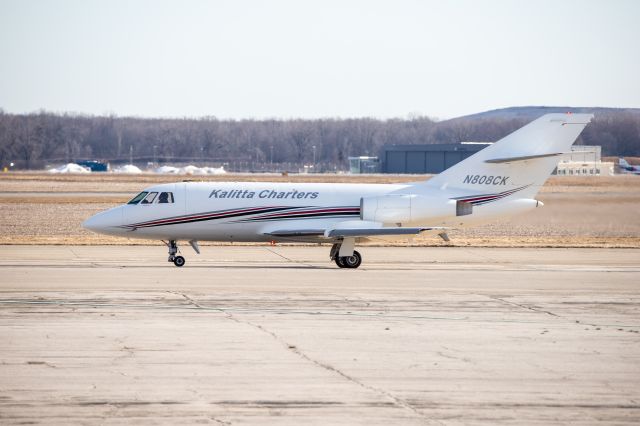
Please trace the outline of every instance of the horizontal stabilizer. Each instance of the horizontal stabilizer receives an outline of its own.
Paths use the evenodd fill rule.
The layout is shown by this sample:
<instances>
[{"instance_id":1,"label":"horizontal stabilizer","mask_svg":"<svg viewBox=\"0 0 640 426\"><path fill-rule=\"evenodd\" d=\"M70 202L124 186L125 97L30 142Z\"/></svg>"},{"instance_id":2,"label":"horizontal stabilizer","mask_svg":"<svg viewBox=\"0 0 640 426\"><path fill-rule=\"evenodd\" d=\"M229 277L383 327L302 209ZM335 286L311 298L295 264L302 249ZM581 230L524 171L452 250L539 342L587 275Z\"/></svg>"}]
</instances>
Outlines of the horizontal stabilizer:
<instances>
[{"instance_id":1,"label":"horizontal stabilizer","mask_svg":"<svg viewBox=\"0 0 640 426\"><path fill-rule=\"evenodd\" d=\"M485 160L485 163L507 163L521 161L525 161L534 159L550 157L559 156L566 153L548 153L550 154L529 155L525 156L509 157L505 158L489 159Z\"/></svg>"}]
</instances>

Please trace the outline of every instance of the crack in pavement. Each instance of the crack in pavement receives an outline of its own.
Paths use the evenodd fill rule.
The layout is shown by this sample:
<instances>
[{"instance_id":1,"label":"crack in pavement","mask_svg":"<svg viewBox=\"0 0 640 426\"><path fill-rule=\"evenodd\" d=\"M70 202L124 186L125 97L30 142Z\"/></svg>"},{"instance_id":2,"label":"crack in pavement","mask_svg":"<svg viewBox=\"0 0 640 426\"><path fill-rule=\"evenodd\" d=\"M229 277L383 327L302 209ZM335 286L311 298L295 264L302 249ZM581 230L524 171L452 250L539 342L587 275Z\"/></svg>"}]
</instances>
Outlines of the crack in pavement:
<instances>
[{"instance_id":1,"label":"crack in pavement","mask_svg":"<svg viewBox=\"0 0 640 426\"><path fill-rule=\"evenodd\" d=\"M229 426L233 424L229 421L225 421L215 416L211 415L209 415L208 419L213 421L217 424ZM206 401L206 399L197 389L191 388L187 388L186 390L191 393L201 401Z\"/></svg>"},{"instance_id":2,"label":"crack in pavement","mask_svg":"<svg viewBox=\"0 0 640 426\"><path fill-rule=\"evenodd\" d=\"M535 312L542 313L552 316L560 318L564 318L554 313L538 308L522 304L515 302L508 301L496 296L487 296L491 299L496 300L509 305L515 306Z\"/></svg>"},{"instance_id":3,"label":"crack in pavement","mask_svg":"<svg viewBox=\"0 0 640 426\"><path fill-rule=\"evenodd\" d=\"M475 364L475 362L470 359L466 357L459 357L454 355L448 354L442 351L436 351L436 354L444 358L460 361L464 362L465 363Z\"/></svg>"},{"instance_id":4,"label":"crack in pavement","mask_svg":"<svg viewBox=\"0 0 640 426\"><path fill-rule=\"evenodd\" d=\"M232 314L226 311L222 311L226 318L239 324L247 325L256 329L270 336L279 343L287 350L295 354L299 357L325 370L335 374L360 387L389 399L398 407L408 410L422 419L433 424L443 425L442 422L427 417L415 407L403 399L398 397L383 389L374 386L368 385L345 373L337 368L312 358L293 345L286 341L277 334L261 325L254 323L250 321L237 318ZM176 293L181 295L197 306L197 302L182 293Z\"/></svg>"},{"instance_id":5,"label":"crack in pavement","mask_svg":"<svg viewBox=\"0 0 640 426\"><path fill-rule=\"evenodd\" d=\"M47 361L27 361L26 364L29 365L43 365L48 367L51 368L57 369L59 367Z\"/></svg>"},{"instance_id":6,"label":"crack in pavement","mask_svg":"<svg viewBox=\"0 0 640 426\"><path fill-rule=\"evenodd\" d=\"M533 312L546 314L557 318L573 322L579 325L583 326L585 325L598 328L601 327L618 328L618 331L625 331L618 327L627 327L627 326L618 325L612 324L598 324L584 321L580 320L576 320L539 308L519 303L506 300L500 297L494 296L485 296L491 299L501 302L505 304L522 308Z\"/></svg>"},{"instance_id":7,"label":"crack in pavement","mask_svg":"<svg viewBox=\"0 0 640 426\"><path fill-rule=\"evenodd\" d=\"M112 408L101 417L100 425L104 425L105 424L109 421L113 420L113 418L117 416L120 410L120 407L116 404L110 402L106 405Z\"/></svg>"},{"instance_id":8,"label":"crack in pavement","mask_svg":"<svg viewBox=\"0 0 640 426\"><path fill-rule=\"evenodd\" d=\"M233 423L225 421L212 416L211 415L210 419L217 423L217 424L229 426L230 425Z\"/></svg>"},{"instance_id":9,"label":"crack in pavement","mask_svg":"<svg viewBox=\"0 0 640 426\"><path fill-rule=\"evenodd\" d=\"M180 296L184 298L190 304L200 309L205 309L204 307L199 304L194 300L190 297L184 293L179 292L175 291L167 291L168 293Z\"/></svg>"}]
</instances>

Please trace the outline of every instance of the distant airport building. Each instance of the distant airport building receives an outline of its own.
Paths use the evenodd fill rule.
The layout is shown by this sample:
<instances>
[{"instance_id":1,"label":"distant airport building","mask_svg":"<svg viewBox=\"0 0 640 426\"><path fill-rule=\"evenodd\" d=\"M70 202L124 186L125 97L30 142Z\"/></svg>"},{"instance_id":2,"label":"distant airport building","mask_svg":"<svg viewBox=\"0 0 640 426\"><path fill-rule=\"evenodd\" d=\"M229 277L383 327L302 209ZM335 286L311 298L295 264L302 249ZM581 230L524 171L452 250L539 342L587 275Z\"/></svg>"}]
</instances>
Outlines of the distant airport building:
<instances>
[{"instance_id":1,"label":"distant airport building","mask_svg":"<svg viewBox=\"0 0 640 426\"><path fill-rule=\"evenodd\" d=\"M357 157L348 157L349 161L350 171L351 174L374 173L380 173L380 165L378 157L362 156Z\"/></svg>"},{"instance_id":2,"label":"distant airport building","mask_svg":"<svg viewBox=\"0 0 640 426\"><path fill-rule=\"evenodd\" d=\"M382 173L407 174L437 174L481 150L491 144L490 142L463 142L459 144L396 145L387 145L383 147L382 168ZM552 174L563 175L608 175L613 174L614 163L601 162L601 146L572 146L570 152L558 157L559 164Z\"/></svg>"},{"instance_id":3,"label":"distant airport building","mask_svg":"<svg viewBox=\"0 0 640 426\"><path fill-rule=\"evenodd\" d=\"M610 162L601 162L601 146L584 146L578 145L571 147L571 152L565 154L559 157L559 163L553 174L561 176L599 175L613 175L614 164Z\"/></svg>"},{"instance_id":4,"label":"distant airport building","mask_svg":"<svg viewBox=\"0 0 640 426\"><path fill-rule=\"evenodd\" d=\"M560 162L601 162L601 146L573 145L575 146L571 146L571 152L567 153L560 157Z\"/></svg>"},{"instance_id":5,"label":"distant airport building","mask_svg":"<svg viewBox=\"0 0 640 426\"><path fill-rule=\"evenodd\" d=\"M383 147L383 152L382 171L385 173L402 174L435 174L439 173L470 156L491 144L487 142L463 142L459 144L394 145L387 145Z\"/></svg>"},{"instance_id":6,"label":"distant airport building","mask_svg":"<svg viewBox=\"0 0 640 426\"><path fill-rule=\"evenodd\" d=\"M107 172L109 169L109 164L107 163L101 162L94 160L87 160L85 161L77 161L76 164L88 168L93 172Z\"/></svg>"}]
</instances>

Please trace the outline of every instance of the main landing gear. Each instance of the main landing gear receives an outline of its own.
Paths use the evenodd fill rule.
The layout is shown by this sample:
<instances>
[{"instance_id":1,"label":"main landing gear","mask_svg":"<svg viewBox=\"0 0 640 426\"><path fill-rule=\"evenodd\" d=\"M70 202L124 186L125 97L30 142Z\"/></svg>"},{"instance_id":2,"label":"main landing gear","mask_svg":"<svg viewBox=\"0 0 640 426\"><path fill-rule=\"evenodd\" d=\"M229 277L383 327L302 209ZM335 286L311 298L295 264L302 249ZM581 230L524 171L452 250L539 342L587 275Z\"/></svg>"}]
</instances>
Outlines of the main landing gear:
<instances>
[{"instance_id":1,"label":"main landing gear","mask_svg":"<svg viewBox=\"0 0 640 426\"><path fill-rule=\"evenodd\" d=\"M361 254L357 251L353 250L352 255L340 256L341 246L342 248L342 243L337 243L332 246L330 254L330 259L334 261L339 268L350 268L354 269L359 267L362 262L362 258Z\"/></svg>"}]
</instances>

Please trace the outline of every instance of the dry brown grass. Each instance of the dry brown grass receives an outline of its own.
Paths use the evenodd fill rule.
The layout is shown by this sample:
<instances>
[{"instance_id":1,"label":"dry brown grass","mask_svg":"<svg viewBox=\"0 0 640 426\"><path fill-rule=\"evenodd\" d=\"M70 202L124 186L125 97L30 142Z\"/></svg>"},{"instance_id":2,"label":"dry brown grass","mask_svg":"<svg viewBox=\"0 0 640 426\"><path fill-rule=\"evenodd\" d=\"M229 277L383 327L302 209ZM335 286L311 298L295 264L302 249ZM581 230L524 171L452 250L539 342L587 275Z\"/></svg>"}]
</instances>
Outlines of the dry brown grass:
<instances>
[{"instance_id":1,"label":"dry brown grass","mask_svg":"<svg viewBox=\"0 0 640 426\"><path fill-rule=\"evenodd\" d=\"M237 182L303 182L354 183L398 183L425 180L433 175L388 175L384 174L368 175L333 174L241 174L208 175L204 176L146 174L124 174L102 173L80 174L55 174L28 172L0 173L0 186L5 182L26 181L44 182L48 184L57 183L127 183L146 184L169 183L178 181Z\"/></svg>"},{"instance_id":2,"label":"dry brown grass","mask_svg":"<svg viewBox=\"0 0 640 426\"><path fill-rule=\"evenodd\" d=\"M35 173L0 173L0 192L75 192L122 193L128 196L136 193L147 186L160 183L169 183L178 181L235 182L281 182L304 183L407 183L427 180L433 175L384 175L312 174L292 174L285 176L278 174L229 174L217 176L195 176L146 174L136 175L96 173L86 175ZM541 190L545 192L590 191L600 191L627 192L640 190L640 176L620 175L618 176L596 176L590 177L552 176Z\"/></svg>"},{"instance_id":3,"label":"dry brown grass","mask_svg":"<svg viewBox=\"0 0 640 426\"><path fill-rule=\"evenodd\" d=\"M123 196L87 196L83 195L79 196L75 195L63 196L33 196L27 195L19 197L15 196L8 197L0 195L0 204L102 204L106 203L115 205L119 204L123 204L129 201L131 197L127 195Z\"/></svg>"}]
</instances>

